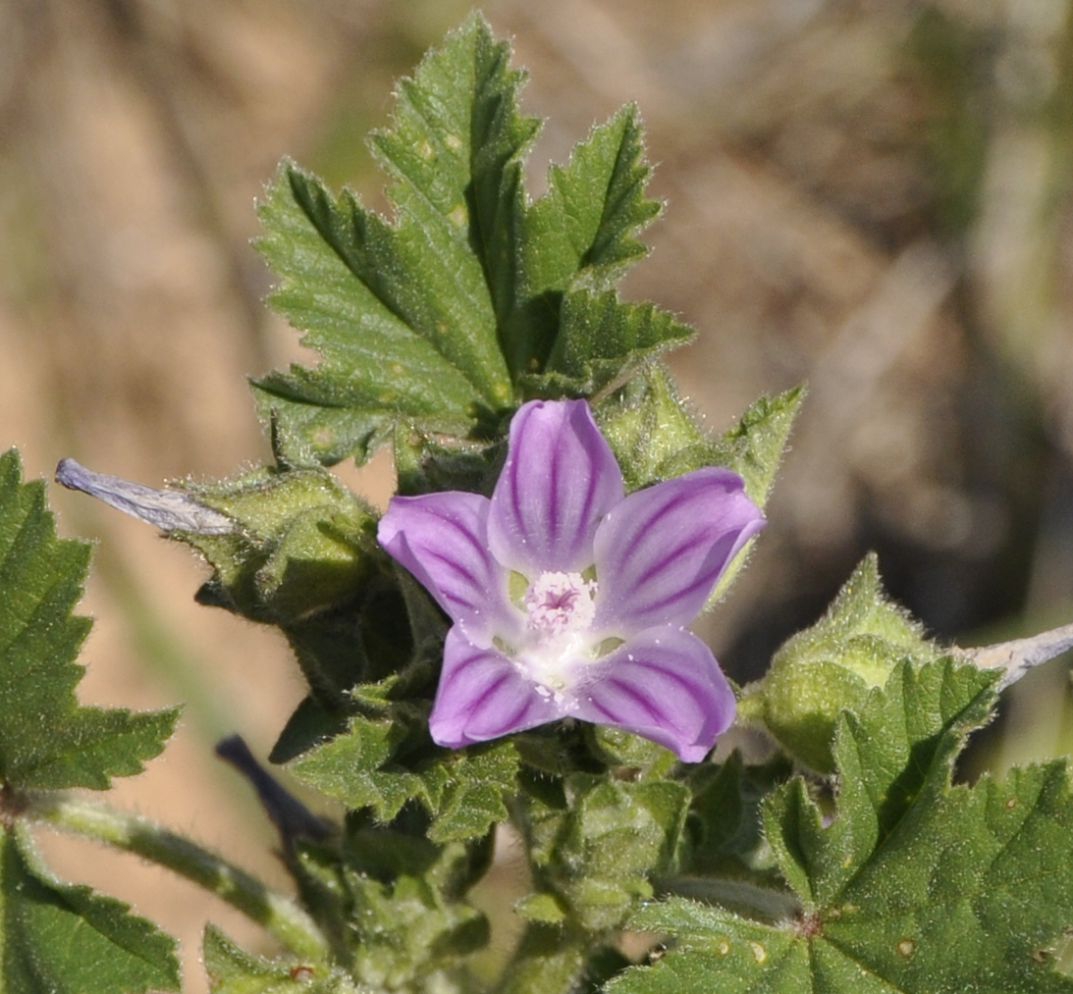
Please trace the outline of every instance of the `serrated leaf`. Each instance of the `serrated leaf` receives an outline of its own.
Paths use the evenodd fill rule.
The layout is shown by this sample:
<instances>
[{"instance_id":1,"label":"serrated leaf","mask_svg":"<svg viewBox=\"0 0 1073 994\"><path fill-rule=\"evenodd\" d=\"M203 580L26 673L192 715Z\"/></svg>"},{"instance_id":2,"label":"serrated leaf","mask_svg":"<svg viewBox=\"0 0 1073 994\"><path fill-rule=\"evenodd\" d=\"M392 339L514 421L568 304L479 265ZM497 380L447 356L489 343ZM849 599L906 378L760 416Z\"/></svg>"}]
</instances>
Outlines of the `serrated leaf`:
<instances>
[{"instance_id":1,"label":"serrated leaf","mask_svg":"<svg viewBox=\"0 0 1073 994\"><path fill-rule=\"evenodd\" d=\"M394 818L405 803L424 794L424 786L420 777L404 767L391 764L392 756L408 738L408 730L397 717L375 718L360 716L353 719L344 733L309 751L290 764L289 768L299 780L340 801L351 811L371 807L379 821L387 822Z\"/></svg>"},{"instance_id":2,"label":"serrated leaf","mask_svg":"<svg viewBox=\"0 0 1073 994\"><path fill-rule=\"evenodd\" d=\"M131 914L123 903L94 893L88 888L59 883L41 865L26 832L20 828L0 829L0 986L6 994L138 994L151 990L179 991L179 966L175 955L176 943L150 923Z\"/></svg>"},{"instance_id":3,"label":"serrated leaf","mask_svg":"<svg viewBox=\"0 0 1073 994\"><path fill-rule=\"evenodd\" d=\"M504 332L504 349L516 375L541 371L560 332L562 299L568 288L582 280L595 291L609 289L630 263L644 256L648 250L635 237L660 212L660 205L643 194L651 171L644 159L643 134L636 108L629 105L576 146L567 165L550 167L547 193L527 211L520 249L523 283L515 312L511 315Z\"/></svg>"},{"instance_id":4,"label":"serrated leaf","mask_svg":"<svg viewBox=\"0 0 1073 994\"><path fill-rule=\"evenodd\" d=\"M74 690L84 671L74 660L92 622L71 613L80 597L89 559L89 545L56 537L53 515L45 507L43 483L22 484L19 458L13 450L0 457L0 712L0 782L18 788L56 789L79 786L106 790L112 776L136 774L163 749L179 713L173 710L135 714L122 709L109 710L78 706Z\"/></svg>"},{"instance_id":5,"label":"serrated leaf","mask_svg":"<svg viewBox=\"0 0 1073 994\"><path fill-rule=\"evenodd\" d=\"M629 264L647 254L647 249L636 237L660 212L661 204L646 197L644 190L652 171L645 161L643 131L636 105L627 105L605 124L594 127L587 139L576 146L567 165L550 167L547 193L530 210L531 249L528 256L530 289L537 293L565 289L576 273L584 273L594 286L603 288Z\"/></svg>"},{"instance_id":6,"label":"serrated leaf","mask_svg":"<svg viewBox=\"0 0 1073 994\"><path fill-rule=\"evenodd\" d=\"M421 62L412 79L404 79L397 88L397 105L390 129L373 134L370 146L393 180L390 192L399 214L424 231L436 227L440 218L447 220L453 230L466 237L483 270L497 321L500 325L514 306L518 292L518 243L524 207L522 161L540 128L540 120L520 115L517 99L526 74L510 69L510 46L494 39L482 15L474 14Z\"/></svg>"},{"instance_id":7,"label":"serrated leaf","mask_svg":"<svg viewBox=\"0 0 1073 994\"><path fill-rule=\"evenodd\" d=\"M584 395L596 394L623 381L643 365L652 361L662 353L686 343L694 337L694 330L650 303L629 303L621 301L614 290L596 293L586 289L577 289L566 293L561 305L559 332L549 357L544 375L533 380L542 384L554 384L556 391Z\"/></svg>"},{"instance_id":8,"label":"serrated leaf","mask_svg":"<svg viewBox=\"0 0 1073 994\"><path fill-rule=\"evenodd\" d=\"M926 807L937 800L948 787L954 760L970 731L988 722L994 701L994 675L947 662L916 668L908 660L895 669L884 688L872 692L858 714L847 712L841 716L832 751L839 775L838 816L828 827L800 777L772 793L764 804L767 834L783 873L804 901L827 904L913 806Z\"/></svg>"},{"instance_id":9,"label":"serrated leaf","mask_svg":"<svg viewBox=\"0 0 1073 994\"><path fill-rule=\"evenodd\" d=\"M513 385L522 379L524 394L588 393L631 374L641 362L691 336L688 328L649 305L620 305L609 289L630 262L646 253L636 236L660 211L643 193L649 174L637 110L629 106L578 144L568 165L551 169L546 196L531 205L524 190L523 164L541 123L518 112L518 96L525 75L509 68L510 46L495 41L481 15L473 15L399 85L392 125L370 138L374 154L391 179L388 192L396 215L391 223L363 208L349 191L335 198L313 177L286 162L260 209L266 232L259 246L281 281L271 300L322 357L319 367L272 374L254 383L259 409L272 428L274 449L281 465L332 463L351 455L363 462L396 425L459 437L489 438L499 416L517 401ZM555 362L544 370L554 344Z\"/></svg>"},{"instance_id":10,"label":"serrated leaf","mask_svg":"<svg viewBox=\"0 0 1073 994\"><path fill-rule=\"evenodd\" d=\"M290 765L293 772L302 781L345 804L350 811L371 808L379 822L389 822L409 800L419 801L433 818L428 835L433 842L444 843L479 837L507 816L506 802L516 791L519 756L511 742L499 742L457 751L435 749L427 739L427 712L415 703L392 703L384 717L356 716L345 732L304 754Z\"/></svg>"},{"instance_id":11,"label":"serrated leaf","mask_svg":"<svg viewBox=\"0 0 1073 994\"><path fill-rule=\"evenodd\" d=\"M843 708L855 708L863 702L870 688L883 685L899 661L909 657L920 663L941 658L941 649L924 637L921 627L901 608L888 599L882 589L876 557L870 554L861 562L832 603L824 617L812 627L793 637L777 652L763 680L747 689L742 710L757 709L769 730L794 758L823 773L831 769L830 743L838 715Z\"/></svg>"},{"instance_id":12,"label":"serrated leaf","mask_svg":"<svg viewBox=\"0 0 1073 994\"><path fill-rule=\"evenodd\" d=\"M311 964L293 960L270 960L247 953L241 949L220 931L211 925L206 928L203 944L203 958L212 994L359 994L359 988L341 971L318 964Z\"/></svg>"},{"instance_id":13,"label":"serrated leaf","mask_svg":"<svg viewBox=\"0 0 1073 994\"><path fill-rule=\"evenodd\" d=\"M335 462L352 455L362 462L398 422L464 437L514 397L499 341L499 320L514 307L516 274L515 225L521 222L521 156L536 132L537 123L516 114L516 93L522 77L507 68L509 48L493 41L485 21L476 15L422 62L413 79L402 82L394 125L373 137L373 149L393 179L394 224L363 208L349 191L333 198L315 178L286 163L261 208L266 234L259 246L282 282L270 301L307 336L302 340L323 356L319 368L272 375L255 384L259 408L274 424L278 453L290 463Z\"/></svg>"},{"instance_id":14,"label":"serrated leaf","mask_svg":"<svg viewBox=\"0 0 1073 994\"><path fill-rule=\"evenodd\" d=\"M840 782L835 813L825 818L800 779L775 793L766 805L768 836L788 879L805 904L793 921L764 923L677 898L640 911L630 926L676 935L677 947L653 968L634 970L608 987L615 994L765 990L778 991L822 990L837 994L960 994L964 992L1057 992L1073 990L1073 981L1054 970L1054 946L1073 921L1073 792L1065 762L1013 771L1003 783L985 777L974 787L951 785L952 766L967 734L989 718L995 677L945 661L915 669L906 661L883 689L873 691L861 712L841 719L834 748Z\"/></svg>"},{"instance_id":15,"label":"serrated leaf","mask_svg":"<svg viewBox=\"0 0 1073 994\"><path fill-rule=\"evenodd\" d=\"M774 870L774 862L770 848L763 837L760 813L761 802L777 783L784 781L789 776L790 764L784 758L778 757L763 765L745 765L739 752L735 751L723 764L701 766L691 772L690 780L693 793L688 830L690 845L688 855L682 862L681 871L690 874L710 874L733 878L748 874L754 880Z\"/></svg>"}]
</instances>

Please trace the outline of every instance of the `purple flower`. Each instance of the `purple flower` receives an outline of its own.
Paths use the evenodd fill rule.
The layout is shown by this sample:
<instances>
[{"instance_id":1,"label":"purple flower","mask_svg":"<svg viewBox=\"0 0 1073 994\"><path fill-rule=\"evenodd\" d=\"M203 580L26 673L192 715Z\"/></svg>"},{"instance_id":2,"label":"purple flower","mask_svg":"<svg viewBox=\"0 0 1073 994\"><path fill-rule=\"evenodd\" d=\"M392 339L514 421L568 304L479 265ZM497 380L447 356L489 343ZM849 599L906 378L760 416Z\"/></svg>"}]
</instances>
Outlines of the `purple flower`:
<instances>
[{"instance_id":1,"label":"purple flower","mask_svg":"<svg viewBox=\"0 0 1073 994\"><path fill-rule=\"evenodd\" d=\"M430 720L432 739L454 749L568 717L623 728L674 750L683 761L699 762L734 718L734 695L709 648L685 628L700 611L729 562L766 521L744 492L742 479L728 470L708 467L627 495L620 470L585 401L534 402L524 405L512 420L507 460L491 499L471 493L447 492L393 499L379 526L379 543L423 584L454 622L445 641L443 670Z\"/></svg>"}]
</instances>

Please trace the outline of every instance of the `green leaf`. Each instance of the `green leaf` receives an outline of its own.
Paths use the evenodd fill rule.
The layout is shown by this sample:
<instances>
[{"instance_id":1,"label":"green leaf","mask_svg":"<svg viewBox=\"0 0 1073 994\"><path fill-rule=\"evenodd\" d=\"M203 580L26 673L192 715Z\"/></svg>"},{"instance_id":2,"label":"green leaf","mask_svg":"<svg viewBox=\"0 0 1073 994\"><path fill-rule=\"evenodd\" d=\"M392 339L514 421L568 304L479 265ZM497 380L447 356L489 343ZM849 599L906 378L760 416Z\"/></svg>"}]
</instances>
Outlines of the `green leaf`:
<instances>
[{"instance_id":1,"label":"green leaf","mask_svg":"<svg viewBox=\"0 0 1073 994\"><path fill-rule=\"evenodd\" d=\"M510 399L505 370L496 368L497 347L494 318L479 264L466 245L465 238L444 218L433 233L416 229L404 219L395 227L362 208L351 193L334 199L315 178L285 163L260 212L267 234L258 245L282 281L269 302L307 335L302 340L324 357L315 371L292 367L290 374L274 374L254 384L261 414L275 416L282 455L291 464L334 463L352 454L362 462L399 419L432 431L466 434L477 422L481 405L501 406Z\"/></svg>"},{"instance_id":2,"label":"green leaf","mask_svg":"<svg viewBox=\"0 0 1073 994\"><path fill-rule=\"evenodd\" d=\"M437 845L420 833L426 824L411 811L389 826L371 826L362 814L349 817L340 844L300 842L290 863L305 904L323 919L322 926L335 935L336 954L356 980L377 990L430 990L429 976L456 964L460 958L481 948L489 941L487 919L463 898L468 888L486 871L493 851L491 834L472 844Z\"/></svg>"},{"instance_id":3,"label":"green leaf","mask_svg":"<svg viewBox=\"0 0 1073 994\"><path fill-rule=\"evenodd\" d=\"M644 159L643 135L636 107L627 106L604 125L595 127L588 138L576 146L568 165L550 167L547 193L527 211L520 249L522 282L517 306L504 331L504 350L516 375L541 371L560 333L562 299L569 288L583 283L595 292L609 289L630 263L644 256L648 250L635 237L660 212L660 205L643 195L651 171ZM556 345L558 352L573 352L579 330L575 327L570 342Z\"/></svg>"},{"instance_id":4,"label":"green leaf","mask_svg":"<svg viewBox=\"0 0 1073 994\"><path fill-rule=\"evenodd\" d=\"M434 748L427 738L427 709L410 702L393 702L383 717L358 716L351 720L348 730L296 759L289 767L300 780L345 804L350 811L370 807L379 821L387 822L394 818L408 801L415 800L422 804L433 818L428 837L438 844L483 836L491 825L507 819L506 801L517 791L518 752L509 741L455 751Z\"/></svg>"},{"instance_id":5,"label":"green leaf","mask_svg":"<svg viewBox=\"0 0 1073 994\"><path fill-rule=\"evenodd\" d=\"M352 192L334 196L315 178L286 162L260 208L265 234L258 245L281 282L270 300L322 357L318 367L268 375L254 385L260 413L272 426L274 450L281 465L331 464L352 455L361 462L399 426L428 433L487 440L516 397L518 381L531 396L588 393L620 381L653 356L690 338L691 330L650 305L620 304L612 284L646 249L635 237L661 210L643 194L649 174L637 110L629 106L578 144L568 165L550 169L548 193L531 205L524 189L524 162L541 124L517 109L524 74L509 68L510 46L494 40L484 18L474 14L399 85L392 125L370 137L373 153L390 178L391 222L361 206Z\"/></svg>"},{"instance_id":6,"label":"green leaf","mask_svg":"<svg viewBox=\"0 0 1073 994\"><path fill-rule=\"evenodd\" d=\"M535 295L565 290L577 273L583 273L593 287L608 288L632 262L644 257L648 250L635 236L661 212L661 203L647 198L644 191L651 174L644 155L643 131L636 105L627 105L605 124L595 127L587 139L576 146L567 165L550 167L547 193L531 209L528 221L530 233L528 260L529 291Z\"/></svg>"},{"instance_id":7,"label":"green leaf","mask_svg":"<svg viewBox=\"0 0 1073 994\"><path fill-rule=\"evenodd\" d=\"M857 715L846 711L840 718L832 752L839 775L838 817L827 827L800 777L771 793L765 804L766 833L784 875L805 902L829 904L876 847L914 807L929 808L945 795L955 759L970 731L988 722L994 702L995 674L953 665L950 661L917 668L907 660L893 670L885 687L869 694Z\"/></svg>"},{"instance_id":8,"label":"green leaf","mask_svg":"<svg viewBox=\"0 0 1073 994\"><path fill-rule=\"evenodd\" d=\"M211 925L206 928L203 945L203 958L212 994L360 994L359 989L348 977L339 970L292 960L270 960L244 952L221 932Z\"/></svg>"},{"instance_id":9,"label":"green leaf","mask_svg":"<svg viewBox=\"0 0 1073 994\"><path fill-rule=\"evenodd\" d=\"M549 358L545 375L536 379L542 384L553 384L557 393L565 392L580 395L593 395L614 386L662 353L686 343L694 337L694 331L654 305L622 302L614 290L596 294L587 289L577 289L567 293L562 302L559 333Z\"/></svg>"},{"instance_id":10,"label":"green leaf","mask_svg":"<svg viewBox=\"0 0 1073 994\"><path fill-rule=\"evenodd\" d=\"M1065 762L1013 770L1003 782L984 777L973 787L950 784L954 762L967 734L990 718L995 676L945 661L916 668L906 661L894 671L886 687L872 691L858 715L846 713L839 722L834 749L839 783L836 812L826 818L800 778L775 793L765 805L769 841L803 908L793 921L750 920L725 910L676 899L640 911L630 922L631 927L675 935L677 947L652 968L631 970L607 989L615 994L767 990L778 991L824 990L836 994L959 994L966 991L1060 992L1073 990L1073 980L1055 971L1055 947L1073 921L1073 794Z\"/></svg>"},{"instance_id":11,"label":"green leaf","mask_svg":"<svg viewBox=\"0 0 1073 994\"><path fill-rule=\"evenodd\" d=\"M735 752L720 766L705 764L689 772L693 793L688 830L690 842L688 856L682 860L681 870L687 873L739 877L747 874L755 879L775 869L770 848L762 834L761 803L775 785L789 777L790 765L784 758L778 757L763 765L745 765L739 752Z\"/></svg>"},{"instance_id":12,"label":"green leaf","mask_svg":"<svg viewBox=\"0 0 1073 994\"><path fill-rule=\"evenodd\" d=\"M179 967L175 954L176 944L149 922L130 914L123 903L93 893L89 888L59 883L42 867L24 828L10 828L0 831L0 985L6 994L134 994L151 990L179 991Z\"/></svg>"},{"instance_id":13,"label":"green leaf","mask_svg":"<svg viewBox=\"0 0 1073 994\"><path fill-rule=\"evenodd\" d=\"M524 208L522 176L523 160L539 130L540 120L519 115L518 96L526 74L509 69L510 46L494 39L483 16L475 14L438 49L425 56L412 78L403 80L396 89L397 103L391 129L375 133L370 141L374 154L393 180L389 191L399 214L420 230L433 230L446 219L452 231L465 238L483 270L497 323L501 324L513 308L518 294L518 243Z\"/></svg>"},{"instance_id":14,"label":"green leaf","mask_svg":"<svg viewBox=\"0 0 1073 994\"><path fill-rule=\"evenodd\" d=\"M401 83L394 126L372 137L374 151L393 179L390 191L397 212L394 224L363 208L349 191L335 198L313 177L285 162L260 211L266 231L259 247L282 281L270 302L307 336L302 341L322 354L322 364L312 371L293 366L289 374L273 374L255 384L259 408L274 423L277 452L287 463L336 462L351 455L362 462L398 422L465 437L514 398L500 344L498 319L513 308L516 263L515 232L522 200L520 158L536 133L537 122L517 116L516 98L521 76L507 69L508 46L494 42L483 19L476 15L422 62L413 79Z\"/></svg>"},{"instance_id":15,"label":"green leaf","mask_svg":"<svg viewBox=\"0 0 1073 994\"><path fill-rule=\"evenodd\" d=\"M777 652L764 679L746 690L742 714L760 716L769 730L794 758L823 773L831 770L830 742L841 709L857 707L863 702L870 688L882 685L899 662L909 656L920 663L941 657L941 650L925 638L919 625L883 594L875 555L865 557L837 596L824 618L811 628L793 637Z\"/></svg>"},{"instance_id":16,"label":"green leaf","mask_svg":"<svg viewBox=\"0 0 1073 994\"><path fill-rule=\"evenodd\" d=\"M71 613L81 595L89 558L89 547L85 543L57 538L52 514L46 509L42 482L22 483L18 454L13 450L0 457L0 713L0 781L12 787L50 789L77 787L107 789L111 776L136 774L163 749L178 716L175 710L136 714L120 709L107 710L77 705L75 690L84 670L74 661L92 623Z\"/></svg>"}]
</instances>

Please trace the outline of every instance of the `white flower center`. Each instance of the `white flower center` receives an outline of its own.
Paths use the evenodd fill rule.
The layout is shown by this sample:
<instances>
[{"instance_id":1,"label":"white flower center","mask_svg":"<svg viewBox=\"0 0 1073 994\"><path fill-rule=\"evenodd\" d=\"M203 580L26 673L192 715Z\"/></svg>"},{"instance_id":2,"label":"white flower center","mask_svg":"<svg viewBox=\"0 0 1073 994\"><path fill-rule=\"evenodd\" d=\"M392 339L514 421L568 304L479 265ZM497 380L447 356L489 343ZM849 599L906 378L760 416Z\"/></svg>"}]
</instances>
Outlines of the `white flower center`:
<instances>
[{"instance_id":1,"label":"white flower center","mask_svg":"<svg viewBox=\"0 0 1073 994\"><path fill-rule=\"evenodd\" d=\"M593 621L595 614L594 597L596 586L595 582L587 581L578 573L545 572L529 587L523 602L527 615L527 628L536 633L540 641L555 641L565 634L587 630Z\"/></svg>"},{"instance_id":2,"label":"white flower center","mask_svg":"<svg viewBox=\"0 0 1073 994\"><path fill-rule=\"evenodd\" d=\"M591 626L595 616L596 581L586 580L580 573L544 572L530 585L522 601L529 636L514 659L538 685L538 690L557 696L572 685L577 664L593 655Z\"/></svg>"}]
</instances>

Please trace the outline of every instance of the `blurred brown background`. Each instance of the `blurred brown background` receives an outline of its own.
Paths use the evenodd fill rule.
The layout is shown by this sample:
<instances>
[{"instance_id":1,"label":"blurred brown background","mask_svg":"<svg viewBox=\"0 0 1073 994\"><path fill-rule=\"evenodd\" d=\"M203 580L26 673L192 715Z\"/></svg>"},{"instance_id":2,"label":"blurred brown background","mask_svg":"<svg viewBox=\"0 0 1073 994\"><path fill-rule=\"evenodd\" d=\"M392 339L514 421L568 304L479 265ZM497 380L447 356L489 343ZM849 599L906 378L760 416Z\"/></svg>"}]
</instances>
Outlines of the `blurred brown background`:
<instances>
[{"instance_id":1,"label":"blurred brown background","mask_svg":"<svg viewBox=\"0 0 1073 994\"><path fill-rule=\"evenodd\" d=\"M758 395L808 380L812 389L752 567L730 601L707 622L719 655L739 680L757 675L785 635L815 618L865 549L877 548L890 589L940 637L974 644L1073 621L1073 4L1066 0L662 0L489 0L483 9L532 73L525 108L550 119L533 159L533 189L542 189L546 159L564 160L573 142L629 99L641 105L666 216L647 235L655 253L630 276L627 291L678 311L701 331L698 343L675 360L685 391L717 431ZM469 9L456 0L2 0L0 29L0 445L18 444L31 474L49 476L59 456L153 485L166 478L225 476L268 455L243 380L298 356L295 336L261 305L271 279L249 243L258 230L252 204L284 153L379 204L381 183L361 142L368 129L387 120L390 84ZM86 608L99 619L85 653L84 700L135 706L186 701L182 734L146 775L120 785L115 801L158 817L277 879L271 835L237 776L210 758L215 738L239 730L262 756L303 690L279 637L191 602L202 571L184 550L90 501L53 489L63 532L99 540ZM151 868L46 840L61 873L110 887L184 939L192 993L205 990L195 965L198 934L207 914L255 947L258 933L196 891ZM1069 749L1067 665L1057 662L1008 694L1003 723L987 745L990 764ZM382 503L391 490L389 465L344 477Z\"/></svg>"}]
</instances>

